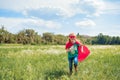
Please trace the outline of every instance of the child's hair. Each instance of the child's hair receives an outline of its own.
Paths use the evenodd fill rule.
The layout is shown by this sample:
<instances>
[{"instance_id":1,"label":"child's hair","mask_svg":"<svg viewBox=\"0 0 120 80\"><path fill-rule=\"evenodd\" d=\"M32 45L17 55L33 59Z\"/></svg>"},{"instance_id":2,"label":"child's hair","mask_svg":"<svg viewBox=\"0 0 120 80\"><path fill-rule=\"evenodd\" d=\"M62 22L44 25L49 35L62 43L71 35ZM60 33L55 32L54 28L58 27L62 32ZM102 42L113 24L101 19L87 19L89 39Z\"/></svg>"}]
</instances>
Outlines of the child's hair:
<instances>
[{"instance_id":1,"label":"child's hair","mask_svg":"<svg viewBox=\"0 0 120 80\"><path fill-rule=\"evenodd\" d=\"M68 37L69 37L69 40L67 41L71 42L70 38L71 39L72 38L76 40L74 41L80 42L78 43L82 44L80 40L77 39L75 34L74 33L70 33Z\"/></svg>"},{"instance_id":2,"label":"child's hair","mask_svg":"<svg viewBox=\"0 0 120 80\"><path fill-rule=\"evenodd\" d=\"M69 35L69 39L72 38L76 38L76 35L74 33L70 33Z\"/></svg>"}]
</instances>

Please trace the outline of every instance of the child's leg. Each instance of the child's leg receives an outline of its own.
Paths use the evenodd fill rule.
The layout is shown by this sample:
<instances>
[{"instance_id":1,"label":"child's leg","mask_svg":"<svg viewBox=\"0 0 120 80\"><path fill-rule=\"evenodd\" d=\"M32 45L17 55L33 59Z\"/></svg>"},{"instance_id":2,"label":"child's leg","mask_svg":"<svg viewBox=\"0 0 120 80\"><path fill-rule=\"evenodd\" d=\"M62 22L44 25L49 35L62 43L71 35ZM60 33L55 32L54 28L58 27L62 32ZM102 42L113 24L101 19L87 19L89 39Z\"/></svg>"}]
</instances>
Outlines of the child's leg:
<instances>
[{"instance_id":1,"label":"child's leg","mask_svg":"<svg viewBox=\"0 0 120 80\"><path fill-rule=\"evenodd\" d=\"M78 60L77 56L75 57L74 58L74 64L75 70L77 73L77 70Z\"/></svg>"},{"instance_id":2,"label":"child's leg","mask_svg":"<svg viewBox=\"0 0 120 80\"><path fill-rule=\"evenodd\" d=\"M70 75L72 72L72 68L73 58L69 58L69 65Z\"/></svg>"}]
</instances>

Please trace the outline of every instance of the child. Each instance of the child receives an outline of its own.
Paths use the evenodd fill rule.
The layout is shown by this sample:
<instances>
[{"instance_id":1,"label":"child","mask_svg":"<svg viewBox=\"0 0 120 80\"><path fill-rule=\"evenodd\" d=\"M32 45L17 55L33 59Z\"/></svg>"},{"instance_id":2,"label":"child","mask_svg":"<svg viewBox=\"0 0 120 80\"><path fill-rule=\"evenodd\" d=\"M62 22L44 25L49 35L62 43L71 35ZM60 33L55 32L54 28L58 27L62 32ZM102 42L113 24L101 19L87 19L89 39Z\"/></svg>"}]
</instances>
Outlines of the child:
<instances>
[{"instance_id":1,"label":"child","mask_svg":"<svg viewBox=\"0 0 120 80\"><path fill-rule=\"evenodd\" d=\"M66 51L68 54L69 67L70 75L72 74L72 64L74 60L74 64L75 72L77 72L78 60L78 47L82 45L76 38L75 34L74 33L70 33L72 34L69 34L69 41L66 42L66 48L65 46Z\"/></svg>"}]
</instances>

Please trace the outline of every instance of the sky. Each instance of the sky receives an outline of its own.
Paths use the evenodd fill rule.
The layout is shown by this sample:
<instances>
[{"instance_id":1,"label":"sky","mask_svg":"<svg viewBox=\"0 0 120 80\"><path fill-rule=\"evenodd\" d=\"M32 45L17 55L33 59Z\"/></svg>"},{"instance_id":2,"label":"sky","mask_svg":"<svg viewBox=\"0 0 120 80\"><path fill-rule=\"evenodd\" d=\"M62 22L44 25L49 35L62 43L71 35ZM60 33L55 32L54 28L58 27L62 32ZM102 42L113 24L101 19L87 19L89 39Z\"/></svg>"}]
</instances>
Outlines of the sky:
<instances>
[{"instance_id":1,"label":"sky","mask_svg":"<svg viewBox=\"0 0 120 80\"><path fill-rule=\"evenodd\" d=\"M25 29L32 29L39 33L40 34L47 32L50 32L56 34L62 34L67 35L72 32L76 33L75 34L79 33L80 35L84 35L95 36L99 34L99 33L103 33L105 35L116 36L120 36L120 0L0 0L0 27L4 25L5 29L12 33L17 33Z\"/></svg>"}]
</instances>

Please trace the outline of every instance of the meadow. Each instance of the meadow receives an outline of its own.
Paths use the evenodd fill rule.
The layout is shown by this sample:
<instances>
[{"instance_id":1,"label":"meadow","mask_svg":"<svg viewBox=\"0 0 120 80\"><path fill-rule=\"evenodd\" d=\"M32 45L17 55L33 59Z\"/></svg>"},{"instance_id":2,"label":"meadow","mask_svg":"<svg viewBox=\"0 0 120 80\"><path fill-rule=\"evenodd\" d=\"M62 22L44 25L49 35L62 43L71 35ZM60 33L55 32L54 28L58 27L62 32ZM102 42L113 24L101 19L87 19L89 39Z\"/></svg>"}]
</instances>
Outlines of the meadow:
<instances>
[{"instance_id":1,"label":"meadow","mask_svg":"<svg viewBox=\"0 0 120 80\"><path fill-rule=\"evenodd\" d=\"M87 59L82 62L79 62L78 71L77 75L73 72L74 73L70 76L68 72L69 72L68 65L67 54L64 48L65 48L64 45L30 45L12 44L1 44L0 47L0 80L120 80L120 45L88 45L89 50L90 48L91 53L87 58Z\"/></svg>"}]
</instances>

